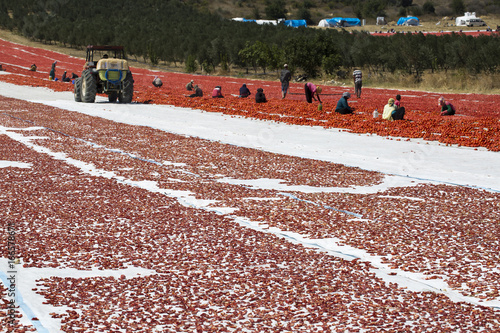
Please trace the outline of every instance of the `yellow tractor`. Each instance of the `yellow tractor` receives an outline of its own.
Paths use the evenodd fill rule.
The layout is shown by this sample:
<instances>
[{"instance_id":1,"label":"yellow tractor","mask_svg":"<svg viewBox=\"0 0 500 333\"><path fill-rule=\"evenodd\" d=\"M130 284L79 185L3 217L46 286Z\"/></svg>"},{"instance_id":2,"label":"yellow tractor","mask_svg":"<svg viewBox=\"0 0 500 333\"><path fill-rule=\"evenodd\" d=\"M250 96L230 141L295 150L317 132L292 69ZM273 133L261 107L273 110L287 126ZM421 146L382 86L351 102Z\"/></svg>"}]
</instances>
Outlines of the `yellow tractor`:
<instances>
[{"instance_id":1,"label":"yellow tractor","mask_svg":"<svg viewBox=\"0 0 500 333\"><path fill-rule=\"evenodd\" d=\"M110 102L130 103L133 98L133 86L134 82L132 74L128 67L128 63L125 57L123 46L99 46L87 45L86 62L81 77L77 78L74 85L74 97L76 102L94 103L97 93L107 94Z\"/></svg>"}]
</instances>

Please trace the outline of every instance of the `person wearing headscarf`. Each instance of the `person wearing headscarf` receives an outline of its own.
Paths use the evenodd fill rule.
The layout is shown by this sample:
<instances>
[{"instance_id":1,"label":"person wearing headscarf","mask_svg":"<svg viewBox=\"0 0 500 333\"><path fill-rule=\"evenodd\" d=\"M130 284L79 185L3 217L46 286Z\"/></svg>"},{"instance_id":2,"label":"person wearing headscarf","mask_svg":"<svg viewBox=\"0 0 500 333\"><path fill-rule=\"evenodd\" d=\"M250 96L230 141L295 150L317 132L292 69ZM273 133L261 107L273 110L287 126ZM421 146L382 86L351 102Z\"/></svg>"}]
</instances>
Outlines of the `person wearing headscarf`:
<instances>
[{"instance_id":1,"label":"person wearing headscarf","mask_svg":"<svg viewBox=\"0 0 500 333\"><path fill-rule=\"evenodd\" d=\"M314 84L309 82L305 84L305 91L306 101L311 104L313 99L319 101L319 103L322 103L320 99L319 95L322 91L322 89L319 85L317 88Z\"/></svg>"},{"instance_id":2,"label":"person wearing headscarf","mask_svg":"<svg viewBox=\"0 0 500 333\"><path fill-rule=\"evenodd\" d=\"M344 92L338 102L336 107L335 112L342 114L349 114L353 113L354 109L349 106L347 101L351 96L352 95L348 92Z\"/></svg>"},{"instance_id":3,"label":"person wearing headscarf","mask_svg":"<svg viewBox=\"0 0 500 333\"><path fill-rule=\"evenodd\" d=\"M223 98L224 96L222 94L221 90L221 86L216 86L213 91L212 94L212 98Z\"/></svg>"},{"instance_id":4,"label":"person wearing headscarf","mask_svg":"<svg viewBox=\"0 0 500 333\"><path fill-rule=\"evenodd\" d=\"M158 87L156 88L160 88L163 84L162 80L157 76L155 76L154 80L152 82L153 86Z\"/></svg>"},{"instance_id":5,"label":"person wearing headscarf","mask_svg":"<svg viewBox=\"0 0 500 333\"><path fill-rule=\"evenodd\" d=\"M392 121L393 120L400 120L404 119L405 109L406 108L402 107L397 108L395 104L395 100L393 98L389 98L388 102L384 107L384 109L382 117L383 119Z\"/></svg>"},{"instance_id":6,"label":"person wearing headscarf","mask_svg":"<svg viewBox=\"0 0 500 333\"><path fill-rule=\"evenodd\" d=\"M251 95L251 93L246 84L243 84L241 88L239 90L239 97L245 98Z\"/></svg>"},{"instance_id":7,"label":"person wearing headscarf","mask_svg":"<svg viewBox=\"0 0 500 333\"><path fill-rule=\"evenodd\" d=\"M258 88L255 97L256 103L263 103L267 102L266 96L265 95L263 91L263 88Z\"/></svg>"},{"instance_id":8,"label":"person wearing headscarf","mask_svg":"<svg viewBox=\"0 0 500 333\"><path fill-rule=\"evenodd\" d=\"M189 91L192 91L194 88L194 80L192 80L186 85L186 89Z\"/></svg>"},{"instance_id":9,"label":"person wearing headscarf","mask_svg":"<svg viewBox=\"0 0 500 333\"><path fill-rule=\"evenodd\" d=\"M455 108L450 102L446 101L445 101L444 97L440 97L438 100L438 106L442 107L441 108L440 114L443 116L450 115L454 115L456 111Z\"/></svg>"},{"instance_id":10,"label":"person wearing headscarf","mask_svg":"<svg viewBox=\"0 0 500 333\"><path fill-rule=\"evenodd\" d=\"M57 62L58 61L56 61L52 64L51 69L49 73L49 80L54 80L55 78L55 70Z\"/></svg>"},{"instance_id":11,"label":"person wearing headscarf","mask_svg":"<svg viewBox=\"0 0 500 333\"><path fill-rule=\"evenodd\" d=\"M69 82L72 80L68 77L67 76L67 71L64 71L64 72L61 79L63 82Z\"/></svg>"},{"instance_id":12,"label":"person wearing headscarf","mask_svg":"<svg viewBox=\"0 0 500 333\"><path fill-rule=\"evenodd\" d=\"M402 107L401 106L401 95L399 94L397 94L395 98L395 100L394 104L396 108Z\"/></svg>"},{"instance_id":13,"label":"person wearing headscarf","mask_svg":"<svg viewBox=\"0 0 500 333\"><path fill-rule=\"evenodd\" d=\"M187 96L188 97L203 97L203 93L201 88L197 85L195 85L193 89L194 89L195 93Z\"/></svg>"}]
</instances>

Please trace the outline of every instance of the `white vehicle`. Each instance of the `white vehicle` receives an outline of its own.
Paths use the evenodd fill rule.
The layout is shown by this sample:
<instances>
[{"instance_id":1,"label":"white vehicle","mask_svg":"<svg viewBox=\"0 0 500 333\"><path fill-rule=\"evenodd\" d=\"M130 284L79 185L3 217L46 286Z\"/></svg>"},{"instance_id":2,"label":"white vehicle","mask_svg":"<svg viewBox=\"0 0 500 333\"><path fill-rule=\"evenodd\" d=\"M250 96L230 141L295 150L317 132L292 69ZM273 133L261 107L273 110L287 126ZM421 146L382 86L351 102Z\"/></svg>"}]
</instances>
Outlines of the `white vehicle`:
<instances>
[{"instance_id":1,"label":"white vehicle","mask_svg":"<svg viewBox=\"0 0 500 333\"><path fill-rule=\"evenodd\" d=\"M465 20L465 22L466 26L470 27L479 26L486 26L486 24L482 19L478 18L469 18Z\"/></svg>"}]
</instances>

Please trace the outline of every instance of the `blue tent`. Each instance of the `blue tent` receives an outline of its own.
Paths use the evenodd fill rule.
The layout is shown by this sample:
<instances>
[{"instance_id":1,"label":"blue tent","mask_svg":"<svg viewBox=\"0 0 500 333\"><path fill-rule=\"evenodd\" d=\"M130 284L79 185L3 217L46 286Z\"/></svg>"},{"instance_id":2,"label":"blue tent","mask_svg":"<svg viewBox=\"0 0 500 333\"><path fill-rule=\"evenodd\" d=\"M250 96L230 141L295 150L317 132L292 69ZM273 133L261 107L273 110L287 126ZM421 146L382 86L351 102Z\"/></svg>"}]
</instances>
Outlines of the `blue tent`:
<instances>
[{"instance_id":1,"label":"blue tent","mask_svg":"<svg viewBox=\"0 0 500 333\"><path fill-rule=\"evenodd\" d=\"M284 23L286 26L293 27L298 27L302 26L307 27L307 25L306 20L285 20Z\"/></svg>"},{"instance_id":2,"label":"blue tent","mask_svg":"<svg viewBox=\"0 0 500 333\"><path fill-rule=\"evenodd\" d=\"M407 17L402 17L398 20L397 25L407 25L418 26L419 24L419 19L416 17L409 16Z\"/></svg>"},{"instance_id":3,"label":"blue tent","mask_svg":"<svg viewBox=\"0 0 500 333\"><path fill-rule=\"evenodd\" d=\"M343 26L341 27L347 26L345 27L352 26L361 26L360 19L356 18L347 18L337 17L335 18L327 19L326 21L328 22L330 26Z\"/></svg>"}]
</instances>

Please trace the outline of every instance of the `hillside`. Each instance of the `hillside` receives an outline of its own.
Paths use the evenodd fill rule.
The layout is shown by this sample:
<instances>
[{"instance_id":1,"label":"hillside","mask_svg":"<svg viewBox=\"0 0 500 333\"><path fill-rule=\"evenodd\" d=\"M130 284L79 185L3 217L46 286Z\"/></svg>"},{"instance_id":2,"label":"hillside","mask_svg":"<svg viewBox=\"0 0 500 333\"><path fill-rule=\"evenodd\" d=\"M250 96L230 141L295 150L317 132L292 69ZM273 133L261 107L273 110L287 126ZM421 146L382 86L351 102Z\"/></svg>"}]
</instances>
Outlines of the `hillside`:
<instances>
[{"instance_id":1,"label":"hillside","mask_svg":"<svg viewBox=\"0 0 500 333\"><path fill-rule=\"evenodd\" d=\"M385 1L366 1L318 0L297 1L263 0L250 1L240 0L226 0L210 1L189 0L185 2L200 10L218 14L225 18L244 17L250 19L270 19L266 13L267 7L274 4L284 6L284 12L287 19L302 19L305 13L310 15L311 24L316 25L321 19L335 17L360 17L366 19L366 24L375 24L377 16L384 16L389 21L395 21L405 13L405 9L400 5L403 1L399 0ZM443 18L457 16L466 11L474 12L478 15L492 17L500 15L500 1L496 0L488 2L469 0L462 1L440 0L410 0L411 5L406 8L406 14L418 16L424 21L437 22Z\"/></svg>"}]
</instances>

